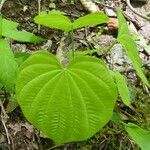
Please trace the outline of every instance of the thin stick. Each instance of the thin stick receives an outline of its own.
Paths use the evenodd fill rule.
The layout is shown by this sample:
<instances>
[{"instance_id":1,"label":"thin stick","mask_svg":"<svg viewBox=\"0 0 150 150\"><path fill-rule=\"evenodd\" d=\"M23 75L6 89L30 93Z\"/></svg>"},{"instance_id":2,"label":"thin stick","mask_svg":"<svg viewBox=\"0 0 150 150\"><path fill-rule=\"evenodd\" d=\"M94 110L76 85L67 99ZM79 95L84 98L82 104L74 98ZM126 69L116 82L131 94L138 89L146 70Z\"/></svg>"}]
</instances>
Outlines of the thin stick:
<instances>
[{"instance_id":1,"label":"thin stick","mask_svg":"<svg viewBox=\"0 0 150 150\"><path fill-rule=\"evenodd\" d=\"M127 6L128 4L129 9L137 15L144 19L147 19L145 20L150 21L150 17L148 17L145 15L143 15L135 10L132 6L130 2L130 0L126 0Z\"/></svg>"},{"instance_id":2,"label":"thin stick","mask_svg":"<svg viewBox=\"0 0 150 150\"><path fill-rule=\"evenodd\" d=\"M6 0L1 0L0 7L0 13L1 11L1 10Z\"/></svg>"},{"instance_id":3,"label":"thin stick","mask_svg":"<svg viewBox=\"0 0 150 150\"><path fill-rule=\"evenodd\" d=\"M56 145L46 150L52 150L58 148L62 146L64 146L64 144L59 144L61 145Z\"/></svg>"},{"instance_id":4,"label":"thin stick","mask_svg":"<svg viewBox=\"0 0 150 150\"><path fill-rule=\"evenodd\" d=\"M74 45L74 32L72 30L70 34L71 38L71 44L72 56L74 59L74 54L75 50Z\"/></svg>"},{"instance_id":5,"label":"thin stick","mask_svg":"<svg viewBox=\"0 0 150 150\"><path fill-rule=\"evenodd\" d=\"M38 0L38 15L40 15L41 11L41 0ZM38 31L40 34L40 25L38 25Z\"/></svg>"},{"instance_id":6,"label":"thin stick","mask_svg":"<svg viewBox=\"0 0 150 150\"><path fill-rule=\"evenodd\" d=\"M5 119L9 117L8 116L7 113L6 113L3 105L1 100L0 99L1 112L1 120L5 130L8 142L8 144L12 144L11 143L9 136L8 130L5 124Z\"/></svg>"},{"instance_id":7,"label":"thin stick","mask_svg":"<svg viewBox=\"0 0 150 150\"><path fill-rule=\"evenodd\" d=\"M0 117L3 119L1 120L5 130L7 138L8 144L11 144L9 136L8 130L5 124L5 122L3 118L4 117Z\"/></svg>"}]
</instances>

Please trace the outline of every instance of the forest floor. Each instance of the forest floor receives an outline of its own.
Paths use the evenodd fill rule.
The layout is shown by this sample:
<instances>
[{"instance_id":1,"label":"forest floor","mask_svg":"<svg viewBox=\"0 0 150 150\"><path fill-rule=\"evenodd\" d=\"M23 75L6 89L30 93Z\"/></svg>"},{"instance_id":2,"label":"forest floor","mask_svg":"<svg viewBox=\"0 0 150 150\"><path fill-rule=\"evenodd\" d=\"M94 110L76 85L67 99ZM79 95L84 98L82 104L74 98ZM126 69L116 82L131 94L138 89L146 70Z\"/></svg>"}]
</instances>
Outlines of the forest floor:
<instances>
[{"instance_id":1,"label":"forest floor","mask_svg":"<svg viewBox=\"0 0 150 150\"><path fill-rule=\"evenodd\" d=\"M139 150L139 148L127 134L121 126L117 122L115 118L114 121L110 121L102 130L89 140L81 142L75 143L65 144L58 147L53 147L54 143L49 139L41 135L24 117L19 107L9 113L5 121L1 121L0 126L0 150L46 150L50 149L65 150ZM32 52L43 48L55 54L60 44L63 34L62 32L43 27L42 25L39 33L37 25L33 22L33 18L38 14L38 5L37 0L7 0L4 5L2 9L2 13L4 17L13 21L20 23L19 29L29 31L39 35L49 40L47 43L35 44L30 44L20 43L12 41L12 47L14 51L19 51L19 50ZM128 107L121 103L119 98L117 104L115 108L115 112L120 114L124 121L130 121L134 122L142 127L150 128L150 97L147 91L136 76L134 72L129 71L124 73L129 81L131 90L132 96L133 101L132 106ZM76 40L75 44L75 48L80 50L90 48L99 45L105 47L109 46L116 37L118 31L104 29L92 27L79 30L75 34ZM144 39L144 43L150 44L150 23L141 18L130 11L125 2L120 0L108 0L107 4L114 7L120 6L123 10L127 20L132 31L137 34ZM62 0L41 0L41 11L47 11L53 9L64 11L69 17L73 18L77 18L88 13L85 9L81 4L79 0L72 1ZM144 47L143 41L138 43L140 56L145 66L145 72L148 78L150 78L150 49ZM108 63L110 63L109 58L114 56L114 62L116 62L114 65L116 70L120 70L125 66L118 65L119 59L124 62L124 56L118 56L120 53L120 51L115 50L120 48L116 44L116 48L110 55L108 59ZM146 3L136 2L133 1L133 6L141 13L146 11L150 11L150 2ZM106 6L99 4L100 8L105 11L109 11ZM68 50L70 46L70 42L68 39L66 43L66 50ZM127 65L131 66L130 62L126 61ZM100 57L100 54L93 54L99 57ZM7 94L5 93L6 99L8 99Z\"/></svg>"}]
</instances>

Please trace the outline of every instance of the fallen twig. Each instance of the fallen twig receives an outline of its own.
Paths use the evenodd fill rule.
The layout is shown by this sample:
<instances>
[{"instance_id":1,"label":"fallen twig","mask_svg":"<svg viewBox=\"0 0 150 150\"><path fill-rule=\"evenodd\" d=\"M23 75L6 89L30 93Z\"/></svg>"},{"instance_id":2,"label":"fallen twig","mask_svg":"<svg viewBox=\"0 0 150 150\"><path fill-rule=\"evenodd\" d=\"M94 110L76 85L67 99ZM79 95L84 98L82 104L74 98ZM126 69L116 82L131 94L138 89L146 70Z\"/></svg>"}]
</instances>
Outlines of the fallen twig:
<instances>
[{"instance_id":1,"label":"fallen twig","mask_svg":"<svg viewBox=\"0 0 150 150\"><path fill-rule=\"evenodd\" d=\"M38 0L38 15L40 15L41 11L41 0ZM40 25L38 25L38 33L40 33Z\"/></svg>"},{"instance_id":2,"label":"fallen twig","mask_svg":"<svg viewBox=\"0 0 150 150\"><path fill-rule=\"evenodd\" d=\"M0 13L1 11L1 10L6 0L1 0L0 7Z\"/></svg>"},{"instance_id":3,"label":"fallen twig","mask_svg":"<svg viewBox=\"0 0 150 150\"><path fill-rule=\"evenodd\" d=\"M0 100L1 114L1 120L4 127L7 138L8 144L12 144L11 143L9 136L8 130L5 123L7 118L8 118L8 116L4 108L2 101Z\"/></svg>"},{"instance_id":4,"label":"fallen twig","mask_svg":"<svg viewBox=\"0 0 150 150\"><path fill-rule=\"evenodd\" d=\"M91 0L80 0L81 3L85 9L92 13L95 12L96 12L100 11L99 7ZM118 22L116 18L112 18L110 17L108 24L107 22L107 27L111 30L115 29L115 31L118 27ZM106 7L110 7L108 6L106 6L101 2L96 1L96 3L100 4ZM111 9L114 9L112 6Z\"/></svg>"},{"instance_id":5,"label":"fallen twig","mask_svg":"<svg viewBox=\"0 0 150 150\"><path fill-rule=\"evenodd\" d=\"M81 3L85 8L87 10L90 12L95 12L100 11L99 7L91 0L80 0Z\"/></svg>"}]
</instances>

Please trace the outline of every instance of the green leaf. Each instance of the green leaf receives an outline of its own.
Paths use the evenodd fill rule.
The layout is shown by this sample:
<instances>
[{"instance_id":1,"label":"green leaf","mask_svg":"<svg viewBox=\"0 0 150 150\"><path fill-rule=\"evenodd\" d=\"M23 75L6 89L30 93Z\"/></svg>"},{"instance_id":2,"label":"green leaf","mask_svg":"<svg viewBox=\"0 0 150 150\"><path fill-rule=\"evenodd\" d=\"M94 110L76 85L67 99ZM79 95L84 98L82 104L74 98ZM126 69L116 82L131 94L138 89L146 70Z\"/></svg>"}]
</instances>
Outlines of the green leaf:
<instances>
[{"instance_id":1,"label":"green leaf","mask_svg":"<svg viewBox=\"0 0 150 150\"><path fill-rule=\"evenodd\" d=\"M148 130L146 130L132 123L128 123L125 127L125 128L128 133L136 143L140 146L141 150L150 150L150 131Z\"/></svg>"},{"instance_id":2,"label":"green leaf","mask_svg":"<svg viewBox=\"0 0 150 150\"><path fill-rule=\"evenodd\" d=\"M109 18L104 13L100 12L92 13L85 16L79 18L72 23L69 19L69 18L63 15L62 12L54 11L52 11L47 14L43 13L42 14L35 17L34 20L37 23L48 27L62 30L68 32L74 29L76 29L92 25L95 25L104 23L108 22Z\"/></svg>"},{"instance_id":3,"label":"green leaf","mask_svg":"<svg viewBox=\"0 0 150 150\"><path fill-rule=\"evenodd\" d=\"M75 141L81 141L89 138L102 128L111 118L113 111L114 106L117 98L117 90L113 79L104 63L98 59L92 57L84 56L80 57L76 57L66 66L68 67L63 67L58 61L55 56L47 52L37 52L28 58L23 64L20 68L17 79L16 91L17 97L18 102L23 112L26 117L35 127L41 131L50 138L57 144Z\"/></svg>"},{"instance_id":4,"label":"green leaf","mask_svg":"<svg viewBox=\"0 0 150 150\"><path fill-rule=\"evenodd\" d=\"M24 31L9 31L4 33L5 36L13 39L14 40L21 42L38 43L43 41L45 40L41 38L37 36L36 36L32 33Z\"/></svg>"},{"instance_id":5,"label":"green leaf","mask_svg":"<svg viewBox=\"0 0 150 150\"><path fill-rule=\"evenodd\" d=\"M54 9L50 11L49 10L47 14L57 14L66 15L66 13L58 10L56 10Z\"/></svg>"},{"instance_id":6,"label":"green leaf","mask_svg":"<svg viewBox=\"0 0 150 150\"><path fill-rule=\"evenodd\" d=\"M3 21L1 14L0 16L0 38L2 38L2 21L3 23L2 19Z\"/></svg>"},{"instance_id":7,"label":"green leaf","mask_svg":"<svg viewBox=\"0 0 150 150\"><path fill-rule=\"evenodd\" d=\"M0 90L1 90L3 86L0 82Z\"/></svg>"},{"instance_id":8,"label":"green leaf","mask_svg":"<svg viewBox=\"0 0 150 150\"><path fill-rule=\"evenodd\" d=\"M117 124L120 124L122 121L121 115L117 112L113 112L113 114L111 120L112 121Z\"/></svg>"},{"instance_id":9,"label":"green leaf","mask_svg":"<svg viewBox=\"0 0 150 150\"><path fill-rule=\"evenodd\" d=\"M8 37L13 39L14 40L21 42L27 42L36 43L44 41L44 39L37 36L32 33L24 31L18 31L17 28L19 24L15 22L4 19L3 18L2 27L2 34L4 37Z\"/></svg>"},{"instance_id":10,"label":"green leaf","mask_svg":"<svg viewBox=\"0 0 150 150\"><path fill-rule=\"evenodd\" d=\"M132 38L129 32L126 20L125 19L120 10L118 10L117 13L118 18L119 22L119 32L117 40L122 44L127 54L131 60L132 63L135 70L136 70L137 74L141 79L144 84L148 86L150 86L149 82L148 81L143 72L142 67L142 62L139 56L136 44Z\"/></svg>"},{"instance_id":11,"label":"green leaf","mask_svg":"<svg viewBox=\"0 0 150 150\"><path fill-rule=\"evenodd\" d=\"M124 104L128 106L131 104L131 99L129 90L127 85L127 81L126 81L125 77L118 72L116 73L114 73L114 75L116 83L118 90L119 93L121 97Z\"/></svg>"},{"instance_id":12,"label":"green leaf","mask_svg":"<svg viewBox=\"0 0 150 150\"><path fill-rule=\"evenodd\" d=\"M59 13L58 13L54 12L56 13L43 14L39 15L34 18L34 21L39 24L52 28L58 29L68 32L72 30L72 23L69 18Z\"/></svg>"},{"instance_id":13,"label":"green leaf","mask_svg":"<svg viewBox=\"0 0 150 150\"><path fill-rule=\"evenodd\" d=\"M9 101L6 107L6 113L10 113L15 110L18 106L18 101L17 103L16 96L15 95L11 95L9 98Z\"/></svg>"},{"instance_id":14,"label":"green leaf","mask_svg":"<svg viewBox=\"0 0 150 150\"><path fill-rule=\"evenodd\" d=\"M28 57L32 54L30 54L26 52L16 52L15 54L14 52L15 59L19 67Z\"/></svg>"},{"instance_id":15,"label":"green leaf","mask_svg":"<svg viewBox=\"0 0 150 150\"><path fill-rule=\"evenodd\" d=\"M96 13L92 13L85 16L79 18L73 22L73 29L76 29L92 25L96 25L104 23L106 23L110 20L109 19L106 14L105 14L102 12L94 12Z\"/></svg>"},{"instance_id":16,"label":"green leaf","mask_svg":"<svg viewBox=\"0 0 150 150\"><path fill-rule=\"evenodd\" d=\"M0 39L0 83L9 91L13 91L16 77L16 72L17 74L18 67L13 54L9 46L9 45L6 40L2 39Z\"/></svg>"}]
</instances>

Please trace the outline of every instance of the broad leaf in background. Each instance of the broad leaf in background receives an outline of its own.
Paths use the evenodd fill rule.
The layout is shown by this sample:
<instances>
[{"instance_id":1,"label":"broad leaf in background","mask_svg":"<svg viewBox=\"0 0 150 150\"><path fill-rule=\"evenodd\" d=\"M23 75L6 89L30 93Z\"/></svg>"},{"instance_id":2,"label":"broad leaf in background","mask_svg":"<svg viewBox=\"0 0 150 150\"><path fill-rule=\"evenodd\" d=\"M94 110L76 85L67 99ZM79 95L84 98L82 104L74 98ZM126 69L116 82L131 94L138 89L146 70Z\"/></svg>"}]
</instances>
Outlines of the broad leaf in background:
<instances>
[{"instance_id":1,"label":"broad leaf in background","mask_svg":"<svg viewBox=\"0 0 150 150\"><path fill-rule=\"evenodd\" d=\"M37 36L32 33L24 31L18 31L17 28L19 24L15 22L4 19L2 19L2 34L4 37L8 37L13 39L14 40L22 42L26 42L37 43L44 41L44 39Z\"/></svg>"},{"instance_id":2,"label":"broad leaf in background","mask_svg":"<svg viewBox=\"0 0 150 150\"><path fill-rule=\"evenodd\" d=\"M9 45L6 40L2 39L0 39L0 83L9 91L13 91L16 77L17 69L18 71L18 66L16 62L13 54L9 46Z\"/></svg>"},{"instance_id":3,"label":"broad leaf in background","mask_svg":"<svg viewBox=\"0 0 150 150\"><path fill-rule=\"evenodd\" d=\"M107 23L109 21L109 17L105 14L102 12L94 12L96 13L92 13L79 18L73 22L73 29L76 29L92 25L96 25L104 23Z\"/></svg>"},{"instance_id":4,"label":"broad leaf in background","mask_svg":"<svg viewBox=\"0 0 150 150\"><path fill-rule=\"evenodd\" d=\"M26 52L17 52L13 54L15 55L14 56L16 61L19 67L31 54Z\"/></svg>"},{"instance_id":5,"label":"broad leaf in background","mask_svg":"<svg viewBox=\"0 0 150 150\"><path fill-rule=\"evenodd\" d=\"M114 106L117 98L117 90L113 79L104 63L98 59L93 57L85 56L80 57L76 57L66 66L68 67L63 67L58 61L55 56L47 52L37 52L28 58L22 65L18 74L16 88L17 99L20 106L24 114L29 121L37 128L50 138L54 140L56 144L57 144L75 141L81 141L89 138L102 128L111 118L113 111Z\"/></svg>"},{"instance_id":6,"label":"broad leaf in background","mask_svg":"<svg viewBox=\"0 0 150 150\"><path fill-rule=\"evenodd\" d=\"M136 70L137 74L141 79L144 84L148 86L150 86L150 85L148 81L143 72L142 67L142 62L139 56L136 44L132 38L129 32L127 23L125 19L120 10L117 10L117 14L119 22L119 31L117 40L122 44L127 54L131 60L134 68Z\"/></svg>"},{"instance_id":7,"label":"broad leaf in background","mask_svg":"<svg viewBox=\"0 0 150 150\"><path fill-rule=\"evenodd\" d=\"M9 98L9 100L5 110L6 110L6 113L10 113L15 110L18 106L18 103L16 99L16 96L12 94Z\"/></svg>"},{"instance_id":8,"label":"broad leaf in background","mask_svg":"<svg viewBox=\"0 0 150 150\"><path fill-rule=\"evenodd\" d=\"M68 32L73 31L71 30L76 29L92 25L96 25L108 22L109 18L104 13L100 12L92 13L85 16L79 18L72 23L69 18L63 15L62 12L54 11L53 11L46 14L44 13L39 15L34 18L34 21L39 24L52 28L59 29Z\"/></svg>"},{"instance_id":9,"label":"broad leaf in background","mask_svg":"<svg viewBox=\"0 0 150 150\"><path fill-rule=\"evenodd\" d=\"M131 99L129 90L127 84L127 82L123 75L122 75L118 72L116 73L114 73L114 77L116 82L116 85L118 89L118 92L121 97L124 104L128 106L131 104Z\"/></svg>"},{"instance_id":10,"label":"broad leaf in background","mask_svg":"<svg viewBox=\"0 0 150 150\"><path fill-rule=\"evenodd\" d=\"M125 127L125 128L128 133L132 138L135 142L137 144L140 146L141 150L150 150L150 131L144 129L132 123L128 123Z\"/></svg>"},{"instance_id":11,"label":"broad leaf in background","mask_svg":"<svg viewBox=\"0 0 150 150\"><path fill-rule=\"evenodd\" d=\"M36 23L52 28L58 29L68 32L72 30L72 23L69 18L63 15L63 14L58 13L54 12L56 13L41 14L35 17L34 20Z\"/></svg>"},{"instance_id":12,"label":"broad leaf in background","mask_svg":"<svg viewBox=\"0 0 150 150\"><path fill-rule=\"evenodd\" d=\"M117 124L120 124L122 121L121 115L117 112L113 112L113 114L111 120L112 121Z\"/></svg>"}]
</instances>

